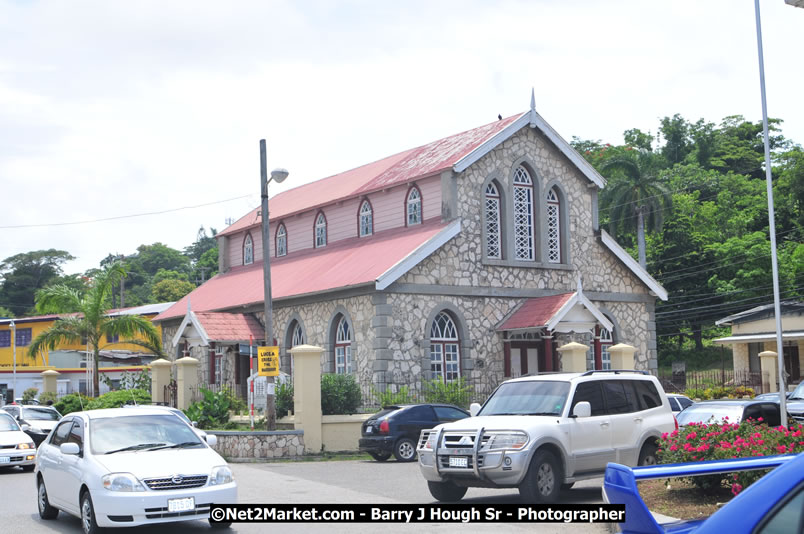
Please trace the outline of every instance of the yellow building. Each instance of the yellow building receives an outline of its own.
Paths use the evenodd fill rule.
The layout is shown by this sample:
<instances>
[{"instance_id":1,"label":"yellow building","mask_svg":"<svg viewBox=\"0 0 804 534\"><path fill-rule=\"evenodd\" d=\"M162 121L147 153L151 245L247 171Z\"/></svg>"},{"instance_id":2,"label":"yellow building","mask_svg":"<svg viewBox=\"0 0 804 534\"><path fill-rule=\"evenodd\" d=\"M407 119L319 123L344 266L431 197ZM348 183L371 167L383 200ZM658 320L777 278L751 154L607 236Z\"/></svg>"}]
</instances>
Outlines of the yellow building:
<instances>
[{"instance_id":1,"label":"yellow building","mask_svg":"<svg viewBox=\"0 0 804 534\"><path fill-rule=\"evenodd\" d=\"M59 315L40 316L9 319L0 319L0 394L10 403L12 389L15 397L20 397L25 389L32 387L41 388L41 372L51 368L61 373L58 382L59 392L63 394L86 390L86 370L87 346L79 342L60 345L54 350L35 355L29 354L28 347L33 339L52 326L59 319ZM137 372L148 369L147 364L156 357L138 345L122 343L117 339L106 339L101 345L99 371L110 378L109 382L114 384L124 372ZM161 303L111 311L108 315L141 315L151 319L174 303ZM158 334L161 339L161 326L156 325ZM101 392L109 387L102 385Z\"/></svg>"}]
</instances>

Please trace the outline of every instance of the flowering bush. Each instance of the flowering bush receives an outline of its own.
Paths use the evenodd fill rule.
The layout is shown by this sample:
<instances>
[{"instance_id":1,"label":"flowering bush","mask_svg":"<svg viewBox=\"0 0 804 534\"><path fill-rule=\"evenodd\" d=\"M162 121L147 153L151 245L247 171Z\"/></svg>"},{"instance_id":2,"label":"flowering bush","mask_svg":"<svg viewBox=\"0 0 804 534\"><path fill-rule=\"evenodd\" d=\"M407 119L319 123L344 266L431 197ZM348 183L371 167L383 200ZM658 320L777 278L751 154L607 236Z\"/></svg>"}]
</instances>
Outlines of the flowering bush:
<instances>
[{"instance_id":1,"label":"flowering bush","mask_svg":"<svg viewBox=\"0 0 804 534\"><path fill-rule=\"evenodd\" d=\"M685 390L684 394L693 399L707 400L725 398L741 398L745 396L754 397L755 393L751 387L739 386L735 387L731 386L724 387L692 388Z\"/></svg>"},{"instance_id":2,"label":"flowering bush","mask_svg":"<svg viewBox=\"0 0 804 534\"><path fill-rule=\"evenodd\" d=\"M783 454L804 452L804 425L793 425L788 428L782 427L771 428L763 424L761 418L756 421L748 420L739 424L729 423L727 419L717 424L692 424L670 433L664 433L660 439L657 454L659 462L665 464ZM739 473L694 477L690 479L695 485L704 489L721 484L725 481L731 485L732 493L736 494L763 475L765 471L748 471Z\"/></svg>"}]
</instances>

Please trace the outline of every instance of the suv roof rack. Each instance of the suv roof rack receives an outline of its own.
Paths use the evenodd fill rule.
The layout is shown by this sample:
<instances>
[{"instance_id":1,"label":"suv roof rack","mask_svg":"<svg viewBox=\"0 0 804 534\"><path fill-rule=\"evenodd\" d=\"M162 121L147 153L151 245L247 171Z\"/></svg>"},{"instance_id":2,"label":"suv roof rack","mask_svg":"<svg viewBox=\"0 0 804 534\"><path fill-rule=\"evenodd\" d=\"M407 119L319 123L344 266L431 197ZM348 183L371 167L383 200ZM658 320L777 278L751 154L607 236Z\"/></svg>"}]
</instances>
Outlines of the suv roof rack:
<instances>
[{"instance_id":1,"label":"suv roof rack","mask_svg":"<svg viewBox=\"0 0 804 534\"><path fill-rule=\"evenodd\" d=\"M612 373L616 374L625 373L635 373L645 375L649 375L648 371L643 370L623 369L612 369L608 370L591 370L581 374L580 376L588 376L592 375L596 373Z\"/></svg>"}]
</instances>

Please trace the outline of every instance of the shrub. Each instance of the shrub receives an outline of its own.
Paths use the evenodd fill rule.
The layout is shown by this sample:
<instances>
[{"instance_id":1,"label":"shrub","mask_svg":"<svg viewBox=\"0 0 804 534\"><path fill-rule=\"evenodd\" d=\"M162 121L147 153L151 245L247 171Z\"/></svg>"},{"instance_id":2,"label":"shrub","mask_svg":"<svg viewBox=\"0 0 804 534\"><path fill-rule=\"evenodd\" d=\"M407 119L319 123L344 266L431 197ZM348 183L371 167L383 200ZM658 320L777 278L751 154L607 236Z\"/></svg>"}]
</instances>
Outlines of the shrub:
<instances>
[{"instance_id":1,"label":"shrub","mask_svg":"<svg viewBox=\"0 0 804 534\"><path fill-rule=\"evenodd\" d=\"M38 392L38 388L29 388L23 391L22 398L22 404L26 404L30 403L33 399L35 399Z\"/></svg>"},{"instance_id":2,"label":"shrub","mask_svg":"<svg viewBox=\"0 0 804 534\"><path fill-rule=\"evenodd\" d=\"M149 392L139 389L132 389L128 390L122 390L109 392L91 400L88 405L84 405L87 410L95 409L114 408L120 407L124 405L132 403L141 404L147 404L151 403L151 396Z\"/></svg>"},{"instance_id":3,"label":"shrub","mask_svg":"<svg viewBox=\"0 0 804 534\"><path fill-rule=\"evenodd\" d=\"M40 404L47 405L48 403L53 404L58 400L57 392L44 392L39 395Z\"/></svg>"},{"instance_id":4,"label":"shrub","mask_svg":"<svg viewBox=\"0 0 804 534\"><path fill-rule=\"evenodd\" d=\"M685 390L685 395L693 399L707 400L725 398L741 398L745 396L754 397L755 393L751 387L739 386L735 387L731 386L713 387L701 389L692 388Z\"/></svg>"},{"instance_id":5,"label":"shrub","mask_svg":"<svg viewBox=\"0 0 804 534\"><path fill-rule=\"evenodd\" d=\"M216 393L204 388L199 388L203 396L201 401L191 404L185 411L185 413L191 421L195 421L201 429L207 429L222 426L229 422L229 412L231 405L230 394L223 390Z\"/></svg>"},{"instance_id":6,"label":"shrub","mask_svg":"<svg viewBox=\"0 0 804 534\"><path fill-rule=\"evenodd\" d=\"M435 379L425 384L425 389L424 393L426 402L431 403L440 403L451 404L466 408L469 406L473 390L473 386L466 384L465 377L461 377L453 382L443 383L440 379Z\"/></svg>"},{"instance_id":7,"label":"shrub","mask_svg":"<svg viewBox=\"0 0 804 534\"><path fill-rule=\"evenodd\" d=\"M240 414L246 412L248 408L246 401L236 396L234 392L231 388L227 386L223 386L221 391L226 397L229 401L230 405L229 410L237 414Z\"/></svg>"},{"instance_id":8,"label":"shrub","mask_svg":"<svg viewBox=\"0 0 804 534\"><path fill-rule=\"evenodd\" d=\"M294 389L292 384L288 383L279 383L276 388L276 396L275 400L276 412L276 417L281 418L287 416L290 412L294 410Z\"/></svg>"},{"instance_id":9,"label":"shrub","mask_svg":"<svg viewBox=\"0 0 804 534\"><path fill-rule=\"evenodd\" d=\"M804 452L804 425L770 428L759 421L748 420L738 424L725 422L717 424L691 424L679 430L663 434L659 442L658 458L660 463L677 463L783 454ZM692 477L690 482L704 489L727 482L731 484L732 492L736 495L742 489L761 477L766 471L748 471L734 474L723 474L701 477Z\"/></svg>"},{"instance_id":10,"label":"shrub","mask_svg":"<svg viewBox=\"0 0 804 534\"><path fill-rule=\"evenodd\" d=\"M359 386L352 375L340 374L326 374L322 376L321 385L321 397L322 411L323 415L344 414L351 414L356 413L357 409L361 403L362 397Z\"/></svg>"},{"instance_id":11,"label":"shrub","mask_svg":"<svg viewBox=\"0 0 804 534\"><path fill-rule=\"evenodd\" d=\"M397 392L391 391L380 392L373 388L372 389L372 393L377 401L382 407L395 405L408 404L416 402L407 386L401 386Z\"/></svg>"},{"instance_id":12,"label":"shrub","mask_svg":"<svg viewBox=\"0 0 804 534\"><path fill-rule=\"evenodd\" d=\"M54 403L54 408L63 415L88 409L91 399L79 393L72 393L64 396Z\"/></svg>"}]
</instances>

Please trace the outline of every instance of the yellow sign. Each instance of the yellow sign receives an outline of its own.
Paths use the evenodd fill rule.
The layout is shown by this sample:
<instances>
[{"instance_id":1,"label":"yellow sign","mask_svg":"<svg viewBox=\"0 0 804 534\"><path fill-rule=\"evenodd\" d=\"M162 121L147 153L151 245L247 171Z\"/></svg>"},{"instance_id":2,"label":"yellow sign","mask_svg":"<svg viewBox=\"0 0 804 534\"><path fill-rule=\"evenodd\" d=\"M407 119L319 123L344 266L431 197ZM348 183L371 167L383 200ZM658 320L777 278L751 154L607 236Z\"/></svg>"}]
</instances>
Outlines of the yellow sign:
<instances>
[{"instance_id":1,"label":"yellow sign","mask_svg":"<svg viewBox=\"0 0 804 534\"><path fill-rule=\"evenodd\" d=\"M279 376L279 354L277 346L271 346L269 347L258 347L258 376Z\"/></svg>"}]
</instances>

